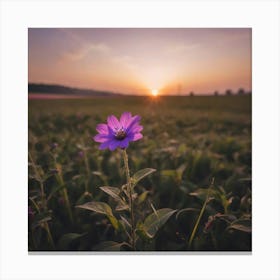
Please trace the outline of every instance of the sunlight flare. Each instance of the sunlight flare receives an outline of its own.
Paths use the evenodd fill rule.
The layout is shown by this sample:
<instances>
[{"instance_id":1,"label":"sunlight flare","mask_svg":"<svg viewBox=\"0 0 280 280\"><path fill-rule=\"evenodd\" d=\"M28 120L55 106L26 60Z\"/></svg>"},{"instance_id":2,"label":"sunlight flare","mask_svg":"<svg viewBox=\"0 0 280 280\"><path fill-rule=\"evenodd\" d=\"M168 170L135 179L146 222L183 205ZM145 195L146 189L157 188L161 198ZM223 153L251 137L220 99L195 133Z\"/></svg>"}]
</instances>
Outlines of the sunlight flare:
<instances>
[{"instance_id":1,"label":"sunlight flare","mask_svg":"<svg viewBox=\"0 0 280 280\"><path fill-rule=\"evenodd\" d=\"M158 89L153 89L152 88L151 93L155 98L159 93Z\"/></svg>"}]
</instances>

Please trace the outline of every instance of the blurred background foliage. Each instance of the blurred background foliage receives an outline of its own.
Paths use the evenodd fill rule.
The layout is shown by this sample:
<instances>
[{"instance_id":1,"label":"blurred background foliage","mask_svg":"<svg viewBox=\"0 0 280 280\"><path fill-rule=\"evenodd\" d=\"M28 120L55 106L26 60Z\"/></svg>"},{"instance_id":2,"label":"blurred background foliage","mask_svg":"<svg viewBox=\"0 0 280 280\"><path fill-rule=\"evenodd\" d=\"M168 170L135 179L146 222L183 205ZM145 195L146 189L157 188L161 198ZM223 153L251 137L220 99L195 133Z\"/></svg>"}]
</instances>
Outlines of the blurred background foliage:
<instances>
[{"instance_id":1,"label":"blurred background foliage","mask_svg":"<svg viewBox=\"0 0 280 280\"><path fill-rule=\"evenodd\" d=\"M138 208L143 214L152 213L151 202L155 209L169 208L178 210L156 234L155 239L140 244L143 251L183 251L187 250L206 251L251 251L251 166L252 162L251 115L251 96L247 95L240 96L178 97L111 97L70 100L29 100L29 182L28 189L29 219L29 251L60 250L103 250L97 245L105 241L122 242L122 233L117 232L105 216L75 208L75 206L92 200L106 202L111 205L115 202L98 188L104 186L121 187L125 182L125 175L120 151L98 150L98 144L91 139L96 133L95 128L98 123L105 123L108 115L113 114L119 117L125 110L142 116L141 123L144 127L142 140L131 144L128 149L129 163L132 175L140 169L148 167L158 170L141 181L136 187L139 193L143 193ZM210 196L191 247L188 247L188 240L203 204L212 178L216 178ZM106 250L127 250L125 246L115 247L110 243Z\"/></svg>"}]
</instances>

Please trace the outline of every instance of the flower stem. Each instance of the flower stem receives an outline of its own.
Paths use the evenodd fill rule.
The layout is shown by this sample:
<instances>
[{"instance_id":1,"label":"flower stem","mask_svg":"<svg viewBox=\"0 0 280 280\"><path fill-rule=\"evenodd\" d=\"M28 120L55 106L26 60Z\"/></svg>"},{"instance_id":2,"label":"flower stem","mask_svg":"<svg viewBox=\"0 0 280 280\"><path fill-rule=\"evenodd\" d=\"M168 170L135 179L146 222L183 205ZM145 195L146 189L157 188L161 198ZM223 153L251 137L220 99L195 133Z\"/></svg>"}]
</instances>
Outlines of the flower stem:
<instances>
[{"instance_id":1,"label":"flower stem","mask_svg":"<svg viewBox=\"0 0 280 280\"><path fill-rule=\"evenodd\" d=\"M196 233L199 224L206 207L206 206L208 202L209 197L211 188L213 186L214 182L214 178L213 178L207 192L206 198L199 215L194 227L190 238L188 243L188 247L190 250L192 243L192 242Z\"/></svg>"},{"instance_id":2,"label":"flower stem","mask_svg":"<svg viewBox=\"0 0 280 280\"><path fill-rule=\"evenodd\" d=\"M135 243L135 229L134 212L134 208L132 194L132 190L130 174L128 162L128 157L125 149L123 149L123 153L125 169L126 173L128 189L129 197L129 203L131 218L131 245L134 251L136 250Z\"/></svg>"},{"instance_id":3,"label":"flower stem","mask_svg":"<svg viewBox=\"0 0 280 280\"><path fill-rule=\"evenodd\" d=\"M68 193L67 188L64 181L63 177L61 173L61 171L59 171L58 175L57 179L58 177L58 181L61 187L62 186L63 186L62 193L63 197L66 207L66 209L68 213L69 218L71 223L73 223L73 217L70 203Z\"/></svg>"},{"instance_id":4,"label":"flower stem","mask_svg":"<svg viewBox=\"0 0 280 280\"><path fill-rule=\"evenodd\" d=\"M50 230L49 226L47 222L45 222L44 225L47 232L48 240L53 250L55 250L55 246L52 235L50 231Z\"/></svg>"}]
</instances>

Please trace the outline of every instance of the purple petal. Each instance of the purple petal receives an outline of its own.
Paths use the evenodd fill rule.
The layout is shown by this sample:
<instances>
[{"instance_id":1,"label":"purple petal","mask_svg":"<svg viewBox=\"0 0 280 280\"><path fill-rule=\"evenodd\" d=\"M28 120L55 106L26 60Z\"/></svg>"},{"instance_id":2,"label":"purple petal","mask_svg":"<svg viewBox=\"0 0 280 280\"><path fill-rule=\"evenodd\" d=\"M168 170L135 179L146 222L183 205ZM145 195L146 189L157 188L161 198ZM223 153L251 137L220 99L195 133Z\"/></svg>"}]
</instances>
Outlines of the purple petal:
<instances>
[{"instance_id":1,"label":"purple petal","mask_svg":"<svg viewBox=\"0 0 280 280\"><path fill-rule=\"evenodd\" d=\"M107 119L108 126L112 129L114 130L118 130L122 127L121 126L118 120L114 115L110 115Z\"/></svg>"},{"instance_id":2,"label":"purple petal","mask_svg":"<svg viewBox=\"0 0 280 280\"><path fill-rule=\"evenodd\" d=\"M130 120L131 122L132 116L130 112L125 112L121 115L120 119L120 123L124 129L125 128L129 125Z\"/></svg>"},{"instance_id":3,"label":"purple petal","mask_svg":"<svg viewBox=\"0 0 280 280\"><path fill-rule=\"evenodd\" d=\"M108 148L111 141L112 140L108 141L107 141L101 144L99 147L100 150L104 150L104 149Z\"/></svg>"},{"instance_id":4,"label":"purple petal","mask_svg":"<svg viewBox=\"0 0 280 280\"><path fill-rule=\"evenodd\" d=\"M93 141L102 143L104 142L107 141L111 138L109 135L102 134L98 134L92 138L95 140Z\"/></svg>"},{"instance_id":5,"label":"purple petal","mask_svg":"<svg viewBox=\"0 0 280 280\"><path fill-rule=\"evenodd\" d=\"M108 128L107 124L98 124L96 128L97 132L99 132L101 134L108 134Z\"/></svg>"},{"instance_id":6,"label":"purple petal","mask_svg":"<svg viewBox=\"0 0 280 280\"><path fill-rule=\"evenodd\" d=\"M120 142L119 144L120 148L127 148L129 144L129 141L131 141L130 138L127 137L121 141Z\"/></svg>"},{"instance_id":7,"label":"purple petal","mask_svg":"<svg viewBox=\"0 0 280 280\"><path fill-rule=\"evenodd\" d=\"M141 117L137 115L135 116L131 119L131 121L128 126L127 125L126 131L129 133L134 126L137 125L138 125L139 122L141 118Z\"/></svg>"},{"instance_id":8,"label":"purple petal","mask_svg":"<svg viewBox=\"0 0 280 280\"><path fill-rule=\"evenodd\" d=\"M141 117L138 115L134 115L136 116L132 117L131 122L129 124L130 126L134 126L133 125L141 120Z\"/></svg>"},{"instance_id":9,"label":"purple petal","mask_svg":"<svg viewBox=\"0 0 280 280\"><path fill-rule=\"evenodd\" d=\"M140 133L136 133L136 134L131 135L131 141L136 141L142 138L144 136Z\"/></svg>"},{"instance_id":10,"label":"purple petal","mask_svg":"<svg viewBox=\"0 0 280 280\"><path fill-rule=\"evenodd\" d=\"M109 145L109 149L112 151L116 149L119 145L120 141L116 140L111 140L113 141L110 141Z\"/></svg>"},{"instance_id":11,"label":"purple petal","mask_svg":"<svg viewBox=\"0 0 280 280\"><path fill-rule=\"evenodd\" d=\"M137 123L135 124L131 127L130 128L128 132L131 133L137 133L142 131L143 130L143 126L142 126Z\"/></svg>"}]
</instances>

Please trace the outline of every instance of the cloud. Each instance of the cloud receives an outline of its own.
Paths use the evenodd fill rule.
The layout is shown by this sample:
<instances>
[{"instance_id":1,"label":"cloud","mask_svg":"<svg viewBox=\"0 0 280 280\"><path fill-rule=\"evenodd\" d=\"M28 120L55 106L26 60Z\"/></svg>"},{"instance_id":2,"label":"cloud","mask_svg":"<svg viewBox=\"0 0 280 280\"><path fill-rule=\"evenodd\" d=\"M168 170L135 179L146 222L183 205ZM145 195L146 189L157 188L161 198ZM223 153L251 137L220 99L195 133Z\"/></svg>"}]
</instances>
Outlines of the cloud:
<instances>
[{"instance_id":1,"label":"cloud","mask_svg":"<svg viewBox=\"0 0 280 280\"><path fill-rule=\"evenodd\" d=\"M76 61L81 60L90 54L109 54L109 53L111 49L106 44L102 43L93 43L89 44L84 44L80 47L76 49L73 51L69 51L63 54L63 58L65 58L72 61Z\"/></svg>"},{"instance_id":2,"label":"cloud","mask_svg":"<svg viewBox=\"0 0 280 280\"><path fill-rule=\"evenodd\" d=\"M112 61L117 64L122 66L131 70L134 70L138 69L138 66L135 60L132 56L124 55L120 55L122 56L116 56L112 57Z\"/></svg>"}]
</instances>

